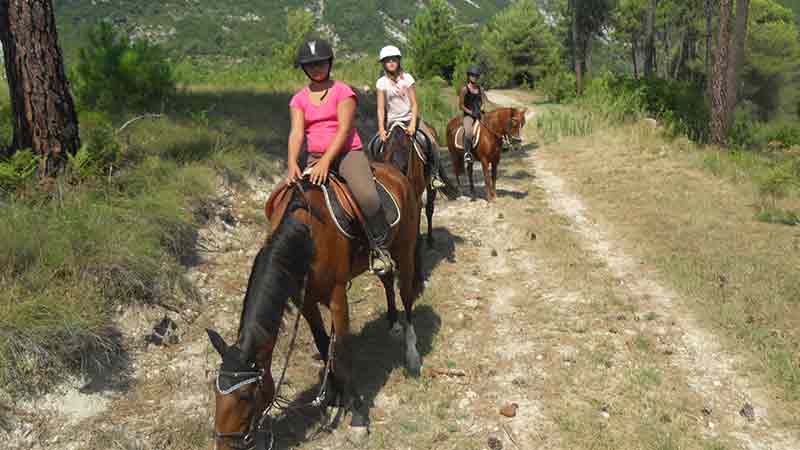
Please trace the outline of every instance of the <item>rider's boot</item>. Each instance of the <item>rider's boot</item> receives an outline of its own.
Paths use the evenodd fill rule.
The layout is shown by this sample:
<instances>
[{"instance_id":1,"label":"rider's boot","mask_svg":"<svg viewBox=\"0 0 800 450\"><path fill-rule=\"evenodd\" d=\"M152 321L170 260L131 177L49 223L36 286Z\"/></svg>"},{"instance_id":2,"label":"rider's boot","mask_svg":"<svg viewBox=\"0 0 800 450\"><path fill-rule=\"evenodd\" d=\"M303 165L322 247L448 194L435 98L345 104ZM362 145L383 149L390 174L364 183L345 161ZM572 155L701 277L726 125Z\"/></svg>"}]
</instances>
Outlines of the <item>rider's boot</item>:
<instances>
[{"instance_id":1,"label":"rider's boot","mask_svg":"<svg viewBox=\"0 0 800 450\"><path fill-rule=\"evenodd\" d=\"M366 218L366 232L371 249L370 260L370 267L373 272L378 275L384 275L394 271L394 265L388 247L388 242L390 234L390 226L387 221L382 207L380 207L376 213Z\"/></svg>"},{"instance_id":2,"label":"rider's boot","mask_svg":"<svg viewBox=\"0 0 800 450\"><path fill-rule=\"evenodd\" d=\"M440 178L439 171L440 164L438 152L433 146L431 146L429 154L431 180L430 182L431 186L434 190L446 187L446 185L442 179Z\"/></svg>"},{"instance_id":3,"label":"rider's boot","mask_svg":"<svg viewBox=\"0 0 800 450\"><path fill-rule=\"evenodd\" d=\"M464 138L464 160L465 164L469 164L473 162L472 151L472 140L465 137Z\"/></svg>"}]
</instances>

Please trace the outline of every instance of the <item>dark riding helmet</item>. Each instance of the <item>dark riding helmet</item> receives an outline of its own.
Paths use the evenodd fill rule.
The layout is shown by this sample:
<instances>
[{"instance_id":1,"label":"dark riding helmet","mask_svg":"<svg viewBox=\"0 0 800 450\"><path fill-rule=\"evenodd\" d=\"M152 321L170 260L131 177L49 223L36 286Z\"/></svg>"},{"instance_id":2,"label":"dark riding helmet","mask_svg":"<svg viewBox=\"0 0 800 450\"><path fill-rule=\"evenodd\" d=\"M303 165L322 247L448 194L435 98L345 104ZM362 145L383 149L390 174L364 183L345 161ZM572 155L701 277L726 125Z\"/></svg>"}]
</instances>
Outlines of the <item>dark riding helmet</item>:
<instances>
[{"instance_id":1,"label":"dark riding helmet","mask_svg":"<svg viewBox=\"0 0 800 450\"><path fill-rule=\"evenodd\" d=\"M475 65L471 65L467 70L467 75L481 76L481 70L479 66Z\"/></svg>"},{"instance_id":2,"label":"dark riding helmet","mask_svg":"<svg viewBox=\"0 0 800 450\"><path fill-rule=\"evenodd\" d=\"M327 41L319 39L309 40L302 43L298 50L296 61L296 66L318 62L327 61L333 62L334 54L332 47Z\"/></svg>"}]
</instances>

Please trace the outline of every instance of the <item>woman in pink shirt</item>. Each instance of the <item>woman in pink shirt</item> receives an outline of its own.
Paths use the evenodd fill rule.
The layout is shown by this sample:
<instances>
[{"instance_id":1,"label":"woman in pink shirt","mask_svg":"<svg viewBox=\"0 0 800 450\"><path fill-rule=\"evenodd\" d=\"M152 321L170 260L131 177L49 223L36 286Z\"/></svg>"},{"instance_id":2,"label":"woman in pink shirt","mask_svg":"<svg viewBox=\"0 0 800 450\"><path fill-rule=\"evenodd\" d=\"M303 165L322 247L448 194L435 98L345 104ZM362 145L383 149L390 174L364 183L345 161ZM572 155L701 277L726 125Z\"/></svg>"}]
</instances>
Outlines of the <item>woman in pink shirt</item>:
<instances>
[{"instance_id":1,"label":"woman in pink shirt","mask_svg":"<svg viewBox=\"0 0 800 450\"><path fill-rule=\"evenodd\" d=\"M387 246L390 228L381 205L368 159L362 150L361 140L353 126L357 103L356 94L348 85L330 78L330 73L334 57L332 47L323 40L311 40L302 44L298 52L297 65L301 67L311 82L292 97L290 104L291 120L291 129L288 142L288 178L294 182L307 174L312 183L320 185L325 183L330 170L336 170L346 181L362 211L367 222L366 233L374 254L373 269L378 275L390 272L394 268ZM299 159L304 140L307 144L308 161L305 175L300 169Z\"/></svg>"}]
</instances>

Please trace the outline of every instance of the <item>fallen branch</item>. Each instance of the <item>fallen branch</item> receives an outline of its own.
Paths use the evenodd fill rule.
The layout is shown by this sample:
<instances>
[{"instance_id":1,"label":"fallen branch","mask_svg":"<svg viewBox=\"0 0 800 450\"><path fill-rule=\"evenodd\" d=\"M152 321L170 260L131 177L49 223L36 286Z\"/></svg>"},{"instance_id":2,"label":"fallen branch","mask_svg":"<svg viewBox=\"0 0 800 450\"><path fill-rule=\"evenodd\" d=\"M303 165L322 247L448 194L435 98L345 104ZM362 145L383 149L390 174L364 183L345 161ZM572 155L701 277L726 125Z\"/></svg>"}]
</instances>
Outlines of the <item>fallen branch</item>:
<instances>
[{"instance_id":1,"label":"fallen branch","mask_svg":"<svg viewBox=\"0 0 800 450\"><path fill-rule=\"evenodd\" d=\"M118 134L122 132L126 128L133 123L139 120L147 118L151 118L153 119L162 117L162 114L152 113L141 115L133 118L124 123L116 132Z\"/></svg>"},{"instance_id":2,"label":"fallen branch","mask_svg":"<svg viewBox=\"0 0 800 450\"><path fill-rule=\"evenodd\" d=\"M460 377L466 376L466 372L462 370L457 369L441 368L429 368L425 367L427 368L423 368L423 374L430 377L434 377L440 375Z\"/></svg>"}]
</instances>

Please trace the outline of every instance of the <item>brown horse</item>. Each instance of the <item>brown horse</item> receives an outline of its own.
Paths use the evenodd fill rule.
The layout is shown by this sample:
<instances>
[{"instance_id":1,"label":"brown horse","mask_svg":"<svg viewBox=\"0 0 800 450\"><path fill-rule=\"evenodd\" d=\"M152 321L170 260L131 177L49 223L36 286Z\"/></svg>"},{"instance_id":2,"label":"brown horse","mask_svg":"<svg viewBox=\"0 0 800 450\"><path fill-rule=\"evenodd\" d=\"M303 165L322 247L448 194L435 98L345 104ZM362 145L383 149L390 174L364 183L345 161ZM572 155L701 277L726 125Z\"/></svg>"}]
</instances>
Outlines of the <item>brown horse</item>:
<instances>
[{"instance_id":1,"label":"brown horse","mask_svg":"<svg viewBox=\"0 0 800 450\"><path fill-rule=\"evenodd\" d=\"M502 108L484 114L480 122L480 136L477 142L473 144L472 154L482 164L486 193L486 200L492 201L497 197L495 188L498 166L504 141L508 140L515 143L521 142L520 133L525 124L525 117L526 109ZM447 143L459 187L462 170L466 170L469 178L470 188L472 197L475 198L475 192L473 178L473 166L471 162L465 169L463 150L456 148L455 142L456 132L462 125L462 116L452 118L447 127Z\"/></svg>"},{"instance_id":2,"label":"brown horse","mask_svg":"<svg viewBox=\"0 0 800 450\"><path fill-rule=\"evenodd\" d=\"M402 127L397 126L391 129L388 139L383 146L382 152L378 155L379 161L387 163L392 165L405 174L417 196L420 216L422 205L422 193L426 192L425 208L428 227L427 242L429 247L433 247L433 234L432 217L434 213L436 199L438 190L431 188L431 179L434 174L428 169L431 165L426 167L426 163L418 153L413 141ZM446 184L442 191L448 199L452 200L458 197L459 193L458 188L447 176L441 163L437 168L439 177ZM438 152L437 135L433 129L427 127L427 131L431 138L431 152Z\"/></svg>"},{"instance_id":3,"label":"brown horse","mask_svg":"<svg viewBox=\"0 0 800 450\"><path fill-rule=\"evenodd\" d=\"M292 186L283 208L275 208L270 220L276 229L256 257L247 286L236 343L230 346L214 331L208 330L209 338L222 359L216 387L215 440L218 449L268 448L267 442L272 441L268 413L277 400L271 368L273 353L285 308L290 297L295 299L312 332L317 349L324 360L330 363L331 387L340 404L347 407L352 414L351 425L353 431L365 433L369 422L368 412L356 389L351 360L354 348L348 312L347 284L368 268L368 247L363 243L348 239L339 232L328 209L322 192L304 181ZM385 164L373 164L375 174L396 199L401 211L401 220L392 230L390 252L398 267L400 291L406 315L405 340L406 365L411 374L418 376L421 366L412 319L412 307L421 287L415 257L419 220L415 191L401 172ZM332 314L333 339L327 334L318 304L326 305ZM386 290L387 303L394 304L393 274ZM396 326L397 316L389 313L390 326Z\"/></svg>"}]
</instances>

